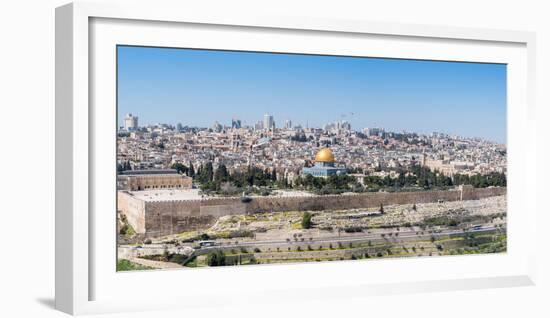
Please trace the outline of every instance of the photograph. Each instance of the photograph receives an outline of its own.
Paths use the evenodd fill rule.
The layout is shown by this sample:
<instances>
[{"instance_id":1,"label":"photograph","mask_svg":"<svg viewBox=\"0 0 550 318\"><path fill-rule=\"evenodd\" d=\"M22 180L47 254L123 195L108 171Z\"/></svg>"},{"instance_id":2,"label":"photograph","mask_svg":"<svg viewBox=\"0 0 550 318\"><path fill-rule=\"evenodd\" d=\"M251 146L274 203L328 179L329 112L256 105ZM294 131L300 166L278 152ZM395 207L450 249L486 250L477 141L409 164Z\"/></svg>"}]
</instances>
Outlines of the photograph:
<instances>
[{"instance_id":1,"label":"photograph","mask_svg":"<svg viewBox=\"0 0 550 318\"><path fill-rule=\"evenodd\" d=\"M451 263L454 255L507 253L507 64L351 56L117 45L116 50L116 157L112 173L116 173L116 205L111 212L117 221L117 271L203 268L207 267L340 261L367 262L380 259L389 262L405 257L447 257Z\"/></svg>"}]
</instances>

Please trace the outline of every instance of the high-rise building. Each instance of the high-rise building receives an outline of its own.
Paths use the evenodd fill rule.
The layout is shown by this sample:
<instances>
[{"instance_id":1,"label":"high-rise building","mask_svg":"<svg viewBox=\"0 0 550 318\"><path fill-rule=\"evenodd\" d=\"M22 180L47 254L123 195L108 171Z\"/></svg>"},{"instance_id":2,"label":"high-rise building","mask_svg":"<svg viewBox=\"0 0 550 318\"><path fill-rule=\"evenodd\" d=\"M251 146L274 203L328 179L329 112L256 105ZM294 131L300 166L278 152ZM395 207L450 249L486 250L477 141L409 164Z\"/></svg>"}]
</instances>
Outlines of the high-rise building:
<instances>
[{"instance_id":1,"label":"high-rise building","mask_svg":"<svg viewBox=\"0 0 550 318\"><path fill-rule=\"evenodd\" d=\"M263 127L264 129L269 130L274 128L274 119L272 115L266 114L264 116L263 123Z\"/></svg>"},{"instance_id":2,"label":"high-rise building","mask_svg":"<svg viewBox=\"0 0 550 318\"><path fill-rule=\"evenodd\" d=\"M382 128L364 128L363 131L366 135L371 136L382 136L385 134L385 130Z\"/></svg>"},{"instance_id":3,"label":"high-rise building","mask_svg":"<svg viewBox=\"0 0 550 318\"><path fill-rule=\"evenodd\" d=\"M285 124L284 125L285 129L291 129L292 127L292 121L290 119L286 119L288 120L285 120Z\"/></svg>"},{"instance_id":4,"label":"high-rise building","mask_svg":"<svg viewBox=\"0 0 550 318\"><path fill-rule=\"evenodd\" d=\"M179 132L183 131L183 125L180 123L179 122L176 126L176 130Z\"/></svg>"},{"instance_id":5,"label":"high-rise building","mask_svg":"<svg viewBox=\"0 0 550 318\"><path fill-rule=\"evenodd\" d=\"M138 118L137 116L133 116L130 112L128 115L127 113L124 119L124 129L127 131L134 131L138 129Z\"/></svg>"},{"instance_id":6,"label":"high-rise building","mask_svg":"<svg viewBox=\"0 0 550 318\"><path fill-rule=\"evenodd\" d=\"M344 130L349 130L347 131L351 130L351 124L347 121L342 121L340 127L340 128Z\"/></svg>"},{"instance_id":7,"label":"high-rise building","mask_svg":"<svg viewBox=\"0 0 550 318\"><path fill-rule=\"evenodd\" d=\"M240 129L241 127L241 121L242 120L233 118L232 121L232 123L231 127L233 128Z\"/></svg>"},{"instance_id":8,"label":"high-rise building","mask_svg":"<svg viewBox=\"0 0 550 318\"><path fill-rule=\"evenodd\" d=\"M214 132L218 132L218 133L222 131L223 129L222 125L218 122L217 121L213 124L212 129Z\"/></svg>"}]
</instances>

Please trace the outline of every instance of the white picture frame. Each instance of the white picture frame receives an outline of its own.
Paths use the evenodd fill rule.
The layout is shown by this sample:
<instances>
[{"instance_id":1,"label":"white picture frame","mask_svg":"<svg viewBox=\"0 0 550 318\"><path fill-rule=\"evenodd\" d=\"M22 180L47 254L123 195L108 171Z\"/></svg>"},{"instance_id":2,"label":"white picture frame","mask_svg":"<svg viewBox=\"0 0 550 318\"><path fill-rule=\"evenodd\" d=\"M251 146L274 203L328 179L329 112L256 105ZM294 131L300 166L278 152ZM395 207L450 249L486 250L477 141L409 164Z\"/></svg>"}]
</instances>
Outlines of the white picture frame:
<instances>
[{"instance_id":1,"label":"white picture frame","mask_svg":"<svg viewBox=\"0 0 550 318\"><path fill-rule=\"evenodd\" d=\"M521 132L531 136L535 135L534 104L535 34L527 32L475 29L389 23L305 18L286 16L253 16L198 11L186 4L152 8L146 5L120 6L114 1L108 4L73 3L56 9L56 308L67 313L78 314L236 303L246 297L247 301L272 302L337 297L374 295L421 291L440 291L529 285L535 283L536 250L521 239L527 235L534 235L536 214L534 194L522 190L535 178L535 144L533 140L525 141L516 135ZM172 42L180 28L188 28L188 41L199 41L199 35L206 40L199 47L267 50L274 49L277 37L294 46L281 50L297 53L331 53L317 43L346 43L349 50L345 54L366 55L356 45L358 37L362 41L382 41L378 51L368 51L372 56L508 63L511 67L508 82L509 201L510 248L506 255L447 257L425 260L410 259L292 265L260 266L252 268L231 268L193 271L193 277L174 271L139 273L116 273L107 260L112 260L115 217L91 213L101 207L110 207L112 203L100 198L98 191L114 178L113 174L97 175L98 171L110 168L101 158L108 158L114 141L103 143L111 132L97 129L110 124L115 129L114 118L109 118L113 96L110 88L115 80L111 68L115 51L107 51L115 44L174 46L185 45ZM173 289L158 291L155 285L175 280L185 281L197 292L193 294L179 293ZM222 298L225 288L210 291L199 286L200 281L223 281L229 286L244 285L235 292ZM137 278L141 287L154 288L159 292L138 301L131 285ZM308 273L315 277L322 275L323 279L305 279L299 283L289 284L277 278L287 273L302 277ZM270 33L271 41L250 41L250 31L257 35ZM357 280L353 275L366 267L371 274ZM235 41L231 44L221 42L219 31ZM501 264L492 272L484 263ZM471 46L477 48L453 52L453 48ZM407 270L415 273L415 279L406 278ZM129 297L123 297L120 288L127 288ZM406 43L412 49L398 51ZM111 93L94 94L95 90ZM91 107L100 101L102 107ZM98 233L105 234L105 239L99 238ZM445 273L444 266L454 273ZM388 277L385 273L400 273ZM203 28L211 35L206 37ZM306 38L309 48L303 45Z\"/></svg>"}]
</instances>

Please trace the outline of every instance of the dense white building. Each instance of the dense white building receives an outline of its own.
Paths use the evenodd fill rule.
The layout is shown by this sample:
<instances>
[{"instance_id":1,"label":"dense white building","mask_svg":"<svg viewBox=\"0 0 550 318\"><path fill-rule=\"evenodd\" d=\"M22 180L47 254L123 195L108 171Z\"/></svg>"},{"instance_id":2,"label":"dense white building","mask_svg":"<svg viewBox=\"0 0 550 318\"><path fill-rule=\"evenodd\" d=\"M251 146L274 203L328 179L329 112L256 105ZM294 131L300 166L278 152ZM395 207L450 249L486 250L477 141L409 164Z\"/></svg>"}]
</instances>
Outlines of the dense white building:
<instances>
[{"instance_id":1,"label":"dense white building","mask_svg":"<svg viewBox=\"0 0 550 318\"><path fill-rule=\"evenodd\" d=\"M130 112L128 115L127 113L124 119L124 129L128 131L134 131L138 129L138 118L137 116L133 116Z\"/></svg>"},{"instance_id":2,"label":"dense white building","mask_svg":"<svg viewBox=\"0 0 550 318\"><path fill-rule=\"evenodd\" d=\"M264 116L263 124L263 128L267 130L274 129L274 119L272 115L266 114Z\"/></svg>"}]
</instances>

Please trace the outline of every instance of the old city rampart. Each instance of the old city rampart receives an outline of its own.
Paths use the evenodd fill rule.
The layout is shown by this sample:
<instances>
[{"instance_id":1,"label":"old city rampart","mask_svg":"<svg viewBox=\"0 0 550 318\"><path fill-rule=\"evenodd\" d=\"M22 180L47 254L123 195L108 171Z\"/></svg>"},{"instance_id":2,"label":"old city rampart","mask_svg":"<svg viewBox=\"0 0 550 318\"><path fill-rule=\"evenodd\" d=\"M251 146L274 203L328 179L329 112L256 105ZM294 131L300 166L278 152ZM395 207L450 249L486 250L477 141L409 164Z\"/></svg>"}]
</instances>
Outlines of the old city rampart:
<instances>
[{"instance_id":1,"label":"old city rampart","mask_svg":"<svg viewBox=\"0 0 550 318\"><path fill-rule=\"evenodd\" d=\"M219 217L227 215L247 214L267 212L333 210L376 207L382 205L406 204L435 202L439 200L448 201L471 200L506 194L506 188L473 188L468 185L457 189L442 191L400 192L388 193L384 192L338 195L309 196L265 197L252 197L250 201L245 203L240 197L210 198L187 200L142 201L123 191L118 191L119 209L127 218L129 222L137 232L153 237L168 235L191 230L205 229L214 224Z\"/></svg>"}]
</instances>

